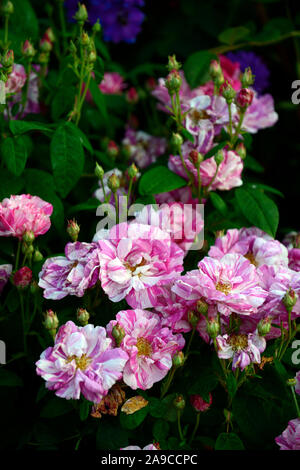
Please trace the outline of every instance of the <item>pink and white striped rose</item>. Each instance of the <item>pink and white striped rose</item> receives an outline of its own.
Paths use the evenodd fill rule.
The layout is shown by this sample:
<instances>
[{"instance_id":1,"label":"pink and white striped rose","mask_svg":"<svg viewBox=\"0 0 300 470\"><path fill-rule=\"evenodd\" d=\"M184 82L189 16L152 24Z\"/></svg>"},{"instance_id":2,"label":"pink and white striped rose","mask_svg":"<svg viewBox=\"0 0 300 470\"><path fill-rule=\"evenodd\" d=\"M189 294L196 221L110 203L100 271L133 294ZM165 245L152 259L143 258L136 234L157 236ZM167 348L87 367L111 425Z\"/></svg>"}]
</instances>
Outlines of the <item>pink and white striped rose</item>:
<instances>
[{"instance_id":1,"label":"pink and white striped rose","mask_svg":"<svg viewBox=\"0 0 300 470\"><path fill-rule=\"evenodd\" d=\"M174 335L169 328L162 326L161 319L157 314L144 310L137 309L133 310L120 311L117 315L115 320L111 321L106 328L110 336L114 326L118 324L119 327L123 328L125 335L120 344L120 346L127 354L129 358L125 365L123 375L123 381L134 390L138 388L145 390L151 388L153 384L161 380L165 377L172 366L172 358L175 353L183 348L185 343L183 338L180 334Z\"/></svg>"},{"instance_id":2,"label":"pink and white striped rose","mask_svg":"<svg viewBox=\"0 0 300 470\"><path fill-rule=\"evenodd\" d=\"M112 348L112 340L106 336L106 330L102 327L89 324L83 327L77 327L71 320L60 328L56 336L54 346L48 348L42 353L40 358L36 364L36 371L46 382L46 388L54 391L57 396L67 399L79 399L81 394L88 400L95 403L99 403L116 381L121 379L125 363L128 359L127 353L120 348Z\"/></svg>"},{"instance_id":3,"label":"pink and white striped rose","mask_svg":"<svg viewBox=\"0 0 300 470\"><path fill-rule=\"evenodd\" d=\"M125 298L128 304L133 308L146 308L155 306L156 302L157 287L168 283L177 278L183 269L183 259L184 253L178 245L173 242L170 235L157 227L134 223L129 224L124 222L113 227L109 232L108 239L99 240L100 276L102 287L112 301L117 302Z\"/></svg>"}]
</instances>

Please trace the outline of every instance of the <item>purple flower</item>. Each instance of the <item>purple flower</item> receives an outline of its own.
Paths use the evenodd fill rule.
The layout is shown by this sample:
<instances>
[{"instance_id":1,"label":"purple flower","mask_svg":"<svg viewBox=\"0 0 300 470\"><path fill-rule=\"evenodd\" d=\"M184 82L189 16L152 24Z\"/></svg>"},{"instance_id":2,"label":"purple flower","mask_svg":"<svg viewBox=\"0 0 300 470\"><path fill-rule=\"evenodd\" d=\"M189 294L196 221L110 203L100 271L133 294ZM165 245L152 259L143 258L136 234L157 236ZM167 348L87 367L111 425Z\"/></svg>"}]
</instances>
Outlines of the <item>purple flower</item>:
<instances>
[{"instance_id":1,"label":"purple flower","mask_svg":"<svg viewBox=\"0 0 300 470\"><path fill-rule=\"evenodd\" d=\"M119 348L112 348L112 340L107 338L105 329L99 326L95 327L89 324L84 327L77 327L71 320L59 329L55 339L54 347L47 348L41 355L40 360L36 362L37 370L37 374L43 377L46 381L46 388L53 390L57 396L68 399L79 399L81 392L89 402L99 403L116 381L122 378L122 373L126 362L128 358L126 352Z\"/></svg>"},{"instance_id":2,"label":"purple flower","mask_svg":"<svg viewBox=\"0 0 300 470\"><path fill-rule=\"evenodd\" d=\"M278 119L278 115L274 108L274 102L273 98L270 94L266 94L258 97L255 94L252 103L247 109L243 122L242 126L242 130L251 133L256 133L258 130L266 128L271 127L276 123Z\"/></svg>"},{"instance_id":3,"label":"purple flower","mask_svg":"<svg viewBox=\"0 0 300 470\"><path fill-rule=\"evenodd\" d=\"M144 4L144 0L105 0L101 1L97 0L88 0L85 2L88 12L89 20L93 25L99 18L103 31L103 36L105 41L110 41L116 43L123 41L129 43L135 42L136 37L141 30L141 25L145 17L144 13L140 9ZM78 0L66 0L65 5L67 9L67 15L69 20L72 21L74 15L77 10Z\"/></svg>"},{"instance_id":4,"label":"purple flower","mask_svg":"<svg viewBox=\"0 0 300 470\"><path fill-rule=\"evenodd\" d=\"M275 442L280 446L280 450L300 450L300 418L290 420L287 427L280 436L279 436L275 438Z\"/></svg>"},{"instance_id":5,"label":"purple flower","mask_svg":"<svg viewBox=\"0 0 300 470\"><path fill-rule=\"evenodd\" d=\"M134 129L128 128L126 131L122 144L125 146L129 154L129 157L137 164L139 168L144 168L156 161L158 157L162 155L166 150L167 144L166 139L153 136L143 131L135 131Z\"/></svg>"},{"instance_id":6,"label":"purple flower","mask_svg":"<svg viewBox=\"0 0 300 470\"><path fill-rule=\"evenodd\" d=\"M261 357L260 353L264 351L266 347L266 340L255 333L251 333L249 334L237 334L218 336L216 339L218 350L218 357L221 359L232 359L232 369L234 370L238 367L242 370L251 363L261 363Z\"/></svg>"},{"instance_id":7,"label":"purple flower","mask_svg":"<svg viewBox=\"0 0 300 470\"><path fill-rule=\"evenodd\" d=\"M258 93L262 93L269 85L269 79L270 73L267 67L261 58L251 51L244 51L243 50L236 52L230 52L226 55L231 61L239 63L242 74L246 68L250 67L252 72L255 76L255 81L253 87Z\"/></svg>"},{"instance_id":8,"label":"purple flower","mask_svg":"<svg viewBox=\"0 0 300 470\"><path fill-rule=\"evenodd\" d=\"M63 298L68 295L74 295L78 297L82 297L86 289L92 287L97 281L99 277L99 266L100 264L98 251L96 243L86 243L77 242L73 243L68 243L65 248L65 256L59 256L47 259L43 265L42 270L39 274L39 286L44 289L44 297L50 299L58 300Z\"/></svg>"},{"instance_id":9,"label":"purple flower","mask_svg":"<svg viewBox=\"0 0 300 470\"><path fill-rule=\"evenodd\" d=\"M4 265L0 265L0 295L3 290L12 272L12 265L10 264L2 264Z\"/></svg>"}]
</instances>

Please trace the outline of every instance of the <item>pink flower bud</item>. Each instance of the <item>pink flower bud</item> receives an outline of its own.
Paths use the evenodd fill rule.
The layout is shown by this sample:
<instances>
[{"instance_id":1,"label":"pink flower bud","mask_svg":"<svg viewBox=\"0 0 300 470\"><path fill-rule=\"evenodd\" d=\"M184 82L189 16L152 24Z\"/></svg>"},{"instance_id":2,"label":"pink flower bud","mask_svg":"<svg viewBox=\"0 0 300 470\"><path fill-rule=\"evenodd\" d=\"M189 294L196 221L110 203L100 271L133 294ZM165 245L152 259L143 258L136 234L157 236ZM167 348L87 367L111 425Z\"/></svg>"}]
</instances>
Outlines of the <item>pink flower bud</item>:
<instances>
[{"instance_id":1,"label":"pink flower bud","mask_svg":"<svg viewBox=\"0 0 300 470\"><path fill-rule=\"evenodd\" d=\"M25 57L30 58L32 58L35 54L36 52L32 44L27 40L26 40L23 45L22 49L22 53Z\"/></svg>"},{"instance_id":2,"label":"pink flower bud","mask_svg":"<svg viewBox=\"0 0 300 470\"><path fill-rule=\"evenodd\" d=\"M119 148L117 144L112 140L108 142L107 148L107 152L110 157L115 158L118 156L119 152Z\"/></svg>"},{"instance_id":3,"label":"pink flower bud","mask_svg":"<svg viewBox=\"0 0 300 470\"><path fill-rule=\"evenodd\" d=\"M75 242L77 241L80 230L80 226L77 223L75 219L68 221L67 232L73 242Z\"/></svg>"},{"instance_id":4,"label":"pink flower bud","mask_svg":"<svg viewBox=\"0 0 300 470\"><path fill-rule=\"evenodd\" d=\"M251 105L251 104L253 100L254 94L253 90L246 88L242 88L238 93L236 99L236 103L239 108L244 109Z\"/></svg>"},{"instance_id":5,"label":"pink flower bud","mask_svg":"<svg viewBox=\"0 0 300 470\"><path fill-rule=\"evenodd\" d=\"M28 287L32 280L32 273L31 269L26 266L25 266L16 271L16 272L13 277L13 282L16 287L23 288L21 289Z\"/></svg>"},{"instance_id":6,"label":"pink flower bud","mask_svg":"<svg viewBox=\"0 0 300 470\"><path fill-rule=\"evenodd\" d=\"M138 102L139 98L137 91L135 87L131 87L126 93L126 97L127 101L131 104L136 104Z\"/></svg>"},{"instance_id":7,"label":"pink flower bud","mask_svg":"<svg viewBox=\"0 0 300 470\"><path fill-rule=\"evenodd\" d=\"M45 36L40 40L40 48L42 52L49 52L51 51L53 47L52 43L47 36L43 35Z\"/></svg>"},{"instance_id":8,"label":"pink flower bud","mask_svg":"<svg viewBox=\"0 0 300 470\"><path fill-rule=\"evenodd\" d=\"M209 402L205 401L201 396L197 394L193 395L190 396L190 402L193 408L198 412L203 412L207 411L210 407L212 403L212 396L210 392L209 394Z\"/></svg>"}]
</instances>

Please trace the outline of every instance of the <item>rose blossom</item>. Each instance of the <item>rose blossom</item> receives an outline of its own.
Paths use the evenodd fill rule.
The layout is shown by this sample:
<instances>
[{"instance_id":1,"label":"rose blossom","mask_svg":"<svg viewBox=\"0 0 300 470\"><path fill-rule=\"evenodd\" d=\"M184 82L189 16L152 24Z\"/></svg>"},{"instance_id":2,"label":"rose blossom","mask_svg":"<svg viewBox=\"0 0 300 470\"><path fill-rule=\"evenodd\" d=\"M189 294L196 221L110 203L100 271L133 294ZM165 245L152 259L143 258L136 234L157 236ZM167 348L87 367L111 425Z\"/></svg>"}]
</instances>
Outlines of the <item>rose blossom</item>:
<instances>
[{"instance_id":1,"label":"rose blossom","mask_svg":"<svg viewBox=\"0 0 300 470\"><path fill-rule=\"evenodd\" d=\"M25 266L21 268L13 275L13 282L16 287L24 288L28 286L31 283L32 279L32 273L31 269L26 266Z\"/></svg>"},{"instance_id":2,"label":"rose blossom","mask_svg":"<svg viewBox=\"0 0 300 470\"><path fill-rule=\"evenodd\" d=\"M192 206L178 202L175 203L163 204L157 210L151 205L145 206L142 211L138 212L136 215L135 222L155 226L169 233L173 241L185 252L189 250L194 242L196 237L200 233L204 226L204 221L200 214Z\"/></svg>"},{"instance_id":3,"label":"rose blossom","mask_svg":"<svg viewBox=\"0 0 300 470\"><path fill-rule=\"evenodd\" d=\"M289 266L290 268L296 271L300 271L300 233L294 232L289 232L285 237L283 241L283 244L288 248Z\"/></svg>"},{"instance_id":4,"label":"rose blossom","mask_svg":"<svg viewBox=\"0 0 300 470\"><path fill-rule=\"evenodd\" d=\"M266 339L254 333L249 334L234 334L230 335L226 334L222 336L221 335L217 336L216 340L218 351L218 357L221 359L232 359L232 369L234 370L238 367L242 370L251 363L261 363L261 357L260 353L264 351L266 347Z\"/></svg>"},{"instance_id":5,"label":"rose blossom","mask_svg":"<svg viewBox=\"0 0 300 470\"><path fill-rule=\"evenodd\" d=\"M146 446L143 449L138 446L133 446L133 445L125 447L126 448L122 448L119 450L158 450L159 448L160 447L156 447L154 444L150 444Z\"/></svg>"},{"instance_id":6,"label":"rose blossom","mask_svg":"<svg viewBox=\"0 0 300 470\"><path fill-rule=\"evenodd\" d=\"M53 206L49 203L43 200L37 196L33 196L29 194L23 194L21 195L12 195L9 199L5 198L0 205L0 236L13 236L21 239L26 232L32 232L36 237L45 233L49 230L51 224L50 220L50 216L53 210Z\"/></svg>"},{"instance_id":7,"label":"rose blossom","mask_svg":"<svg viewBox=\"0 0 300 470\"><path fill-rule=\"evenodd\" d=\"M138 388L145 390L151 388L153 384L161 380L165 377L172 366L172 358L175 353L184 347L185 341L181 335L174 335L170 329L161 325L161 320L157 314L144 310L137 309L133 310L121 311L117 314L116 319L111 321L107 327L108 333L110 335L114 326L117 325L124 330L125 335L120 343L120 347L127 353L129 358L124 368L123 377L123 381L134 390Z\"/></svg>"},{"instance_id":8,"label":"rose blossom","mask_svg":"<svg viewBox=\"0 0 300 470\"><path fill-rule=\"evenodd\" d=\"M246 259L242 256L238 254L227 254L219 260L209 257L205 257L198 265L198 270L191 271L177 280L172 289L176 294L187 300L199 300L203 297L208 302L216 305L220 313L229 316L232 311L238 313L248 315L256 312L258 307L262 305L267 295L266 291L259 286L259 279L255 267Z\"/></svg>"},{"instance_id":9,"label":"rose blossom","mask_svg":"<svg viewBox=\"0 0 300 470\"><path fill-rule=\"evenodd\" d=\"M278 118L278 114L274 111L274 100L270 94L266 94L259 97L255 94L251 105L247 109L243 122L242 126L242 130L251 133L256 133L258 130L273 126L277 122Z\"/></svg>"},{"instance_id":10,"label":"rose blossom","mask_svg":"<svg viewBox=\"0 0 300 470\"><path fill-rule=\"evenodd\" d=\"M201 182L204 187L208 185L210 190L228 190L242 185L241 175L243 168L243 162L236 152L228 150L223 150L224 159L219 166L216 175L217 165L213 156L212 157L202 161L200 165L200 172ZM169 159L169 169L187 180L188 177L182 163L180 156L175 156L171 155ZM194 176L195 184L198 184L198 179L197 170L190 160L188 154L183 154L186 165L188 169Z\"/></svg>"},{"instance_id":11,"label":"rose blossom","mask_svg":"<svg viewBox=\"0 0 300 470\"><path fill-rule=\"evenodd\" d=\"M12 268L13 268L11 264L2 264L4 265L0 265L0 295L3 290L12 272Z\"/></svg>"},{"instance_id":12,"label":"rose blossom","mask_svg":"<svg viewBox=\"0 0 300 470\"><path fill-rule=\"evenodd\" d=\"M7 81L5 84L5 90L6 94L15 93L17 93L21 91L26 82L26 78L27 76L24 68L23 65L19 64L15 64L14 63L12 72L9 76Z\"/></svg>"},{"instance_id":13,"label":"rose blossom","mask_svg":"<svg viewBox=\"0 0 300 470\"><path fill-rule=\"evenodd\" d=\"M86 289L92 287L97 281L99 277L99 267L100 263L99 258L98 247L96 243L89 243L76 242L72 243L68 243L65 248L65 256L60 256L49 258L46 260L39 275L39 286L44 289L44 298L58 300L63 298L68 295L74 295L78 297L82 297Z\"/></svg>"},{"instance_id":14,"label":"rose blossom","mask_svg":"<svg viewBox=\"0 0 300 470\"><path fill-rule=\"evenodd\" d=\"M115 72L105 72L104 75L103 79L99 85L99 89L105 94L121 94L126 85L123 78L119 73Z\"/></svg>"},{"instance_id":15,"label":"rose blossom","mask_svg":"<svg viewBox=\"0 0 300 470\"><path fill-rule=\"evenodd\" d=\"M193 408L198 412L203 412L207 411L210 407L212 403L212 396L210 392L209 394L209 400L208 402L203 399L200 395L195 394L190 396L190 402Z\"/></svg>"},{"instance_id":16,"label":"rose blossom","mask_svg":"<svg viewBox=\"0 0 300 470\"><path fill-rule=\"evenodd\" d=\"M136 131L130 128L127 128L122 144L126 148L130 158L137 164L139 168L144 168L157 160L158 157L165 153L167 145L166 139L152 136L146 132L140 131Z\"/></svg>"},{"instance_id":17,"label":"rose blossom","mask_svg":"<svg viewBox=\"0 0 300 470\"><path fill-rule=\"evenodd\" d=\"M99 240L100 254L100 276L102 287L112 301L117 302L125 298L128 304L133 308L146 308L155 306L157 287L169 283L176 278L183 269L183 251L171 239L170 235L157 227L134 223L121 223L110 230L107 240Z\"/></svg>"},{"instance_id":18,"label":"rose blossom","mask_svg":"<svg viewBox=\"0 0 300 470\"><path fill-rule=\"evenodd\" d=\"M124 366L128 358L126 352L119 348L111 348L112 340L106 337L106 332L103 327L95 326L89 324L83 327L78 327L71 321L69 321L60 328L55 338L55 345L46 349L41 355L40 360L36 362L36 367L37 374L43 377L46 381L46 388L54 391L57 396L68 399L80 399L80 392L88 400L95 403L99 403L108 392L117 380L121 379Z\"/></svg>"},{"instance_id":19,"label":"rose blossom","mask_svg":"<svg viewBox=\"0 0 300 470\"><path fill-rule=\"evenodd\" d=\"M280 265L287 266L288 262L288 253L286 247L278 241L273 239L266 234L262 233L262 236L256 235L255 232L249 232L249 228L247 233L244 229L229 229L225 235L217 238L214 245L210 249L208 253L209 256L219 259L227 253L236 253L241 254L256 266L269 265Z\"/></svg>"},{"instance_id":20,"label":"rose blossom","mask_svg":"<svg viewBox=\"0 0 300 470\"><path fill-rule=\"evenodd\" d=\"M280 446L280 450L300 450L300 418L295 418L297 419L290 420L287 427L283 432L283 433L275 438L275 442Z\"/></svg>"}]
</instances>

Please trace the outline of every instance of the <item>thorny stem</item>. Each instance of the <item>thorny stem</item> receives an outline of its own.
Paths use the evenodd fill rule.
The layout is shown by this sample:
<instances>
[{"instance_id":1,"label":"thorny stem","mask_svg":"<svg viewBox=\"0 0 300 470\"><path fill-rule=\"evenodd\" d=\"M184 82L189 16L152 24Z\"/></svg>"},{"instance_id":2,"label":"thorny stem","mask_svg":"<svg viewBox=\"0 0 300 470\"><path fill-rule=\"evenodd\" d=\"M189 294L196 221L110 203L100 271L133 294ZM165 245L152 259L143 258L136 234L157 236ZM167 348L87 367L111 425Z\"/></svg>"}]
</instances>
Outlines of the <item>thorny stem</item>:
<instances>
[{"instance_id":1,"label":"thorny stem","mask_svg":"<svg viewBox=\"0 0 300 470\"><path fill-rule=\"evenodd\" d=\"M177 420L178 430L181 442L182 441L184 441L184 437L182 432L181 423L181 414L180 410L177 410Z\"/></svg>"},{"instance_id":2,"label":"thorny stem","mask_svg":"<svg viewBox=\"0 0 300 470\"><path fill-rule=\"evenodd\" d=\"M189 444L191 444L194 439L195 436L199 426L200 418L200 412L198 412L196 416L196 420L194 428L190 439Z\"/></svg>"}]
</instances>

